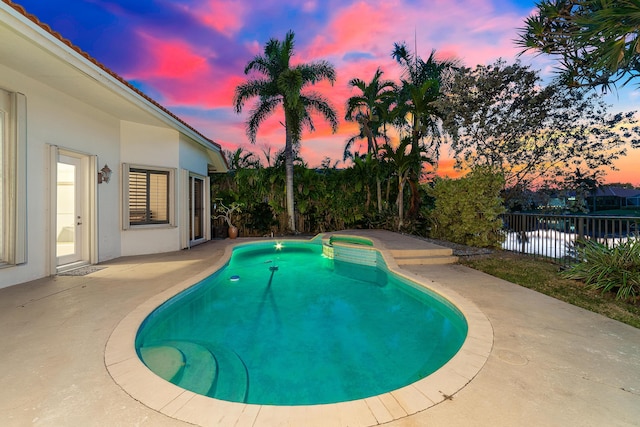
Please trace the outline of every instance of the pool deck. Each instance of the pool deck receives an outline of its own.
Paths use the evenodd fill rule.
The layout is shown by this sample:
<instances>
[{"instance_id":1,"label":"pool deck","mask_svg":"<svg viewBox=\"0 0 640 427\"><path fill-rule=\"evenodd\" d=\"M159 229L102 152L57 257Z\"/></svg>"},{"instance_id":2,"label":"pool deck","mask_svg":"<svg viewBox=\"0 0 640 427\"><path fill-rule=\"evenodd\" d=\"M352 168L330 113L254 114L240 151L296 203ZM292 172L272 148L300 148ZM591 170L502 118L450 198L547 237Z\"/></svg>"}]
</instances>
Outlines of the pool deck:
<instances>
[{"instance_id":1,"label":"pool deck","mask_svg":"<svg viewBox=\"0 0 640 427\"><path fill-rule=\"evenodd\" d=\"M640 330L457 264L393 266L409 277L428 283L472 307L477 307L488 320L492 335L488 355L467 384L428 408L411 415L411 401L403 401L401 394L382 401L384 407L374 409L381 417L368 423L368 417L354 418L342 411L307 410L304 424L281 417L268 418L249 407L243 417L237 417L237 425L315 425L472 426L638 426L640 418ZM187 426L192 424L173 418L131 397L126 388L137 382L135 374L129 378L130 384L117 384L108 368L110 356L105 357L113 335L136 312L191 277L200 277L220 262L232 240L217 240L183 251L164 254L121 258L98 265L103 269L84 276L55 276L0 290L0 426ZM421 246L425 242L395 233L358 230L357 234L374 239L383 251ZM203 424L215 425L222 414L208 414ZM394 412L395 421L385 422L385 415ZM182 401L173 401L174 406L184 405ZM227 418L224 424L235 425Z\"/></svg>"}]
</instances>

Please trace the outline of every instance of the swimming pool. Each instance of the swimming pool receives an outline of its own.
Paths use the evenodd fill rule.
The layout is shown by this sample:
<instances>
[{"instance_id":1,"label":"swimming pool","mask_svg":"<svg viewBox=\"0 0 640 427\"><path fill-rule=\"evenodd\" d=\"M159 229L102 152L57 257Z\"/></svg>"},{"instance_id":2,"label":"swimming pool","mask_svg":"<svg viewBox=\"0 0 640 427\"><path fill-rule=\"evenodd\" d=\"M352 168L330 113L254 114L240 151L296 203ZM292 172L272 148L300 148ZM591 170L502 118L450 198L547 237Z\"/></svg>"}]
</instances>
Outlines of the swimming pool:
<instances>
[{"instance_id":1,"label":"swimming pool","mask_svg":"<svg viewBox=\"0 0 640 427\"><path fill-rule=\"evenodd\" d=\"M389 392L424 378L445 364L461 348L467 333L467 322L458 309L445 299L389 271L378 251L346 245L348 257L326 257L325 245L317 242L265 242L237 247L228 263L215 273L161 305L146 318L135 337L138 354L148 367L165 379L199 394L234 402L275 405L306 405L354 400ZM359 259L366 260L365 265L357 264Z\"/></svg>"}]
</instances>

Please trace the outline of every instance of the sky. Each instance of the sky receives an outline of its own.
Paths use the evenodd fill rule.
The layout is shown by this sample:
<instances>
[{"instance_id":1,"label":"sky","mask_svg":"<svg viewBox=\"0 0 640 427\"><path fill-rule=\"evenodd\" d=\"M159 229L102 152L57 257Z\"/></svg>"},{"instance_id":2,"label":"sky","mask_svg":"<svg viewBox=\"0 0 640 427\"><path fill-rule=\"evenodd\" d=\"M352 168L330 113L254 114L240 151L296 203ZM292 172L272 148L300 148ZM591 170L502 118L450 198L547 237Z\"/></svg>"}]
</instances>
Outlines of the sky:
<instances>
[{"instance_id":1,"label":"sky","mask_svg":"<svg viewBox=\"0 0 640 427\"><path fill-rule=\"evenodd\" d=\"M252 58L262 53L265 44L271 37L282 40L289 29L295 32L294 63L326 60L333 64L338 73L333 87L324 82L313 89L326 96L337 110L340 121L338 132L333 134L321 117L315 120L316 132L304 133L300 153L308 167L318 166L326 156L334 162L342 160L346 140L358 132L355 124L343 121L345 100L359 92L349 88L348 81L356 76L368 83L379 66L385 79L397 80L401 72L399 65L391 58L394 42L404 42L425 59L434 48L440 58L456 58L468 67L492 63L500 58L512 63L520 52L514 42L525 20L535 9L535 1L518 0L197 0L13 0L70 41L227 150L242 147L257 154L270 149L272 154L284 146L284 132L279 115L275 115L260 127L255 146L250 144L245 132L245 123L252 104L248 104L240 115L232 109L233 89L248 78L243 69ZM629 182L640 186L640 172L635 164L640 160L640 150L633 150L615 164L620 171L608 172L604 180L611 182ZM640 86L632 84L606 97L611 112L636 110L640 99ZM552 78L555 64L550 58L526 53L519 58L522 62L542 71L543 77ZM454 176L453 162L446 148L441 154L439 174Z\"/></svg>"}]
</instances>

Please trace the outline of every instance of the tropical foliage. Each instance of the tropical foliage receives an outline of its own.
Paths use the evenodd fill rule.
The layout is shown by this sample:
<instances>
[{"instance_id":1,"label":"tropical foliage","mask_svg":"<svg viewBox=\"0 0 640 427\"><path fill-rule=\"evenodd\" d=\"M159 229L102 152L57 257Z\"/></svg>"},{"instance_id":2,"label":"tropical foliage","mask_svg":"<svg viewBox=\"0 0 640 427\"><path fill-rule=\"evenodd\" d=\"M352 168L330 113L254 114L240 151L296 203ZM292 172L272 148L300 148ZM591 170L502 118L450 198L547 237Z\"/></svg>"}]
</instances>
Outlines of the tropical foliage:
<instances>
[{"instance_id":1,"label":"tropical foliage","mask_svg":"<svg viewBox=\"0 0 640 427\"><path fill-rule=\"evenodd\" d=\"M395 103L390 113L390 119L392 123L400 132L400 141L409 140L412 153L407 158L415 160L408 170L407 181L411 190L409 216L415 219L420 209L420 203L419 182L422 177L424 162L435 168L439 157L441 141L440 123L443 118L443 114L437 102L443 95L441 88L446 85L448 77L456 68L458 62L449 60L438 60L434 49L426 61L408 49L405 43L395 43L392 56L402 68L403 72L400 85L396 93Z\"/></svg>"},{"instance_id":2,"label":"tropical foliage","mask_svg":"<svg viewBox=\"0 0 640 427\"><path fill-rule=\"evenodd\" d=\"M236 88L233 102L236 112L240 113L249 99L259 98L247 120L246 131L250 141L254 143L260 125L280 106L284 112L286 189L288 222L291 231L296 232L294 201L294 147L300 143L303 128L307 127L312 132L315 128L311 112L319 113L329 122L333 130L337 129L337 119L336 112L328 101L318 93L303 91L306 87L322 80L327 80L333 84L336 78L334 67L325 60L306 64L291 65L294 48L294 33L289 30L283 42L273 38L267 42L262 55L258 55L247 64L244 71L246 75L253 71L263 75L260 77L252 78Z\"/></svg>"},{"instance_id":3,"label":"tropical foliage","mask_svg":"<svg viewBox=\"0 0 640 427\"><path fill-rule=\"evenodd\" d=\"M411 176L422 163L429 160L424 154L424 149L420 146L416 149L411 146L411 139L407 137L402 140L399 146L395 148L389 144L385 144L384 148L384 158L393 169L397 178L397 195L396 204L398 212L398 219L397 230L403 230L405 217L404 212L404 190L406 183L410 181ZM418 194L415 189L412 194Z\"/></svg>"},{"instance_id":4,"label":"tropical foliage","mask_svg":"<svg viewBox=\"0 0 640 427\"><path fill-rule=\"evenodd\" d=\"M450 95L439 101L445 114L444 129L452 138L452 148L459 168L467 168L485 164L505 177L505 199L508 204L514 201L522 191L536 185L574 181L589 172L613 167L614 161L625 154L628 140L638 143L640 135L634 113L607 115L607 106L599 95L585 88L571 88L555 82L543 87L538 72L518 63L508 64L500 60L491 65L478 65L475 69L461 68L454 78Z\"/></svg>"},{"instance_id":5,"label":"tropical foliage","mask_svg":"<svg viewBox=\"0 0 640 427\"><path fill-rule=\"evenodd\" d=\"M563 80L570 85L581 85L600 86L606 90L620 82L624 85L640 76L640 3L636 0L545 0L536 4L538 11L526 20L525 26L521 31L518 43L524 51L531 50L558 57L560 61Z\"/></svg>"},{"instance_id":6,"label":"tropical foliage","mask_svg":"<svg viewBox=\"0 0 640 427\"><path fill-rule=\"evenodd\" d=\"M476 247L499 247L503 240L501 215L504 211L504 206L500 195L504 182L500 174L495 172L488 167L478 167L462 178L456 180L445 178L437 178L430 193L435 199L435 207L431 213L432 227L431 237Z\"/></svg>"},{"instance_id":7,"label":"tropical foliage","mask_svg":"<svg viewBox=\"0 0 640 427\"><path fill-rule=\"evenodd\" d=\"M294 194L297 211L296 228L299 232L312 233L351 228L368 228L372 227L393 228L395 215L389 211L378 212L371 200L370 189L375 187L375 177L368 173L372 164L365 159L356 158L357 166L340 170L327 163L322 169L309 169L298 159L295 165L295 183ZM276 161L274 166L266 166L258 165L231 171L227 174L212 175L212 192L227 206L235 201L243 206L241 217L235 224L240 228L240 235L247 236L281 235L290 232L286 210L284 165L282 161ZM395 186L389 185L383 194L385 206L395 198Z\"/></svg>"},{"instance_id":8,"label":"tropical foliage","mask_svg":"<svg viewBox=\"0 0 640 427\"><path fill-rule=\"evenodd\" d=\"M350 161L339 170L336 162L325 158L320 168L309 168L299 156L302 128L314 129L312 116L319 114L335 129L338 117L326 99L307 88L320 80L335 81L335 71L327 61L292 65L294 33L288 32L283 42L272 38L261 53L246 65L245 73L252 73L248 81L236 87L234 105L239 114L249 100L256 99L245 125L250 142L255 142L259 126L279 109L284 113L285 145L273 154L270 148L263 148L261 157L242 148L226 153L231 172L212 177L212 192L227 206L235 202L244 206L238 222L242 235L273 235L293 232L314 233L349 228L383 228L440 238L477 246L499 247L501 239L499 215L504 211L505 204L514 205L514 194L531 194L530 187L543 185L555 192L559 182L583 199L599 185L600 171L625 153L626 141L640 145L639 130L632 113L609 116L598 94L556 83L543 86L538 73L523 65L501 62L469 69L454 61L438 59L434 50L425 61L402 43L395 43L392 55L403 70L398 83L384 79L380 68L369 79L353 78L347 83L352 92L345 104L345 120L357 123L357 134L346 141L343 161ZM472 171L462 179L436 178L434 173L443 143L448 138L460 169ZM367 145L365 153L355 144L360 139Z\"/></svg>"},{"instance_id":9,"label":"tropical foliage","mask_svg":"<svg viewBox=\"0 0 640 427\"><path fill-rule=\"evenodd\" d=\"M564 278L581 280L589 287L607 292L616 292L616 299L630 299L640 294L640 240L630 239L616 246L610 247L593 240L584 240L576 247L578 255L579 262L563 273Z\"/></svg>"},{"instance_id":10,"label":"tropical foliage","mask_svg":"<svg viewBox=\"0 0 640 427\"><path fill-rule=\"evenodd\" d=\"M345 120L357 122L361 131L356 137L349 139L345 148L345 158L354 156L349 150L357 138L362 137L366 139L367 143L367 154L372 154L376 157L378 156L379 146L380 130L388 113L389 107L394 97L395 83L389 80L381 80L383 72L378 68L369 84L358 78L351 79L348 83L350 87L359 89L360 93L349 98L347 102L345 113ZM381 136L386 139L386 134Z\"/></svg>"}]
</instances>

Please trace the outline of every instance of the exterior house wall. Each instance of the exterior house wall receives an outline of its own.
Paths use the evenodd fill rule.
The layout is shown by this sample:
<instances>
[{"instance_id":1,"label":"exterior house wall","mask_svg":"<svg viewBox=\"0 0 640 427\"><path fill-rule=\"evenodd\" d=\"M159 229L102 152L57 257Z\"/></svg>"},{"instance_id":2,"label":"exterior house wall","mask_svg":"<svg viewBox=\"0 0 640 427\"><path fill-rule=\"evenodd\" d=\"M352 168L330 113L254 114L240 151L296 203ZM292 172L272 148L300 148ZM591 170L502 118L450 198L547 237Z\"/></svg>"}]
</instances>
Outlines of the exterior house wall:
<instances>
[{"instance_id":1,"label":"exterior house wall","mask_svg":"<svg viewBox=\"0 0 640 427\"><path fill-rule=\"evenodd\" d=\"M173 130L123 121L121 125L122 148L121 153L121 162L142 166L171 168L175 169L173 190L175 196L180 186L178 170L179 164L179 133ZM180 223L180 210L176 205L179 199L175 198L173 209L174 220L172 226L161 225L156 227L145 226L129 228L121 231L121 256L167 252L180 249L178 224Z\"/></svg>"},{"instance_id":2,"label":"exterior house wall","mask_svg":"<svg viewBox=\"0 0 640 427\"><path fill-rule=\"evenodd\" d=\"M26 96L27 114L27 263L15 266L7 266L0 270L0 288L49 275L51 249L49 216L50 212L49 196L50 192L49 174L49 145L55 145L62 149L97 155L99 162L104 160L110 164L116 164L119 157L119 120L26 76L0 65L0 87L9 91L22 93ZM109 222L100 222L98 234L101 238L99 255L101 261L119 256L120 246L119 237L113 238ZM113 186L100 185L97 204L99 218L109 218L109 207L112 203Z\"/></svg>"},{"instance_id":3,"label":"exterior house wall","mask_svg":"<svg viewBox=\"0 0 640 427\"><path fill-rule=\"evenodd\" d=\"M189 173L196 174L207 182L208 169L224 172L228 169L219 146L64 39L18 5L0 0L0 104L3 120L2 150L0 205L2 216L2 236L0 250L0 288L40 278L62 271L123 256L174 251L209 238L199 234L189 241ZM147 218L131 226L123 213L129 209L124 173L130 166L169 173L170 186L169 223L157 224ZM112 170L111 181L101 183L97 172L106 165ZM75 237L69 240L57 239L58 232ZM166 220L164 207L158 223Z\"/></svg>"},{"instance_id":4,"label":"exterior house wall","mask_svg":"<svg viewBox=\"0 0 640 427\"><path fill-rule=\"evenodd\" d=\"M203 176L206 176L208 172L208 155L204 149L196 145L187 138L181 135L180 137L179 152L180 163L179 167L185 169Z\"/></svg>"}]
</instances>

